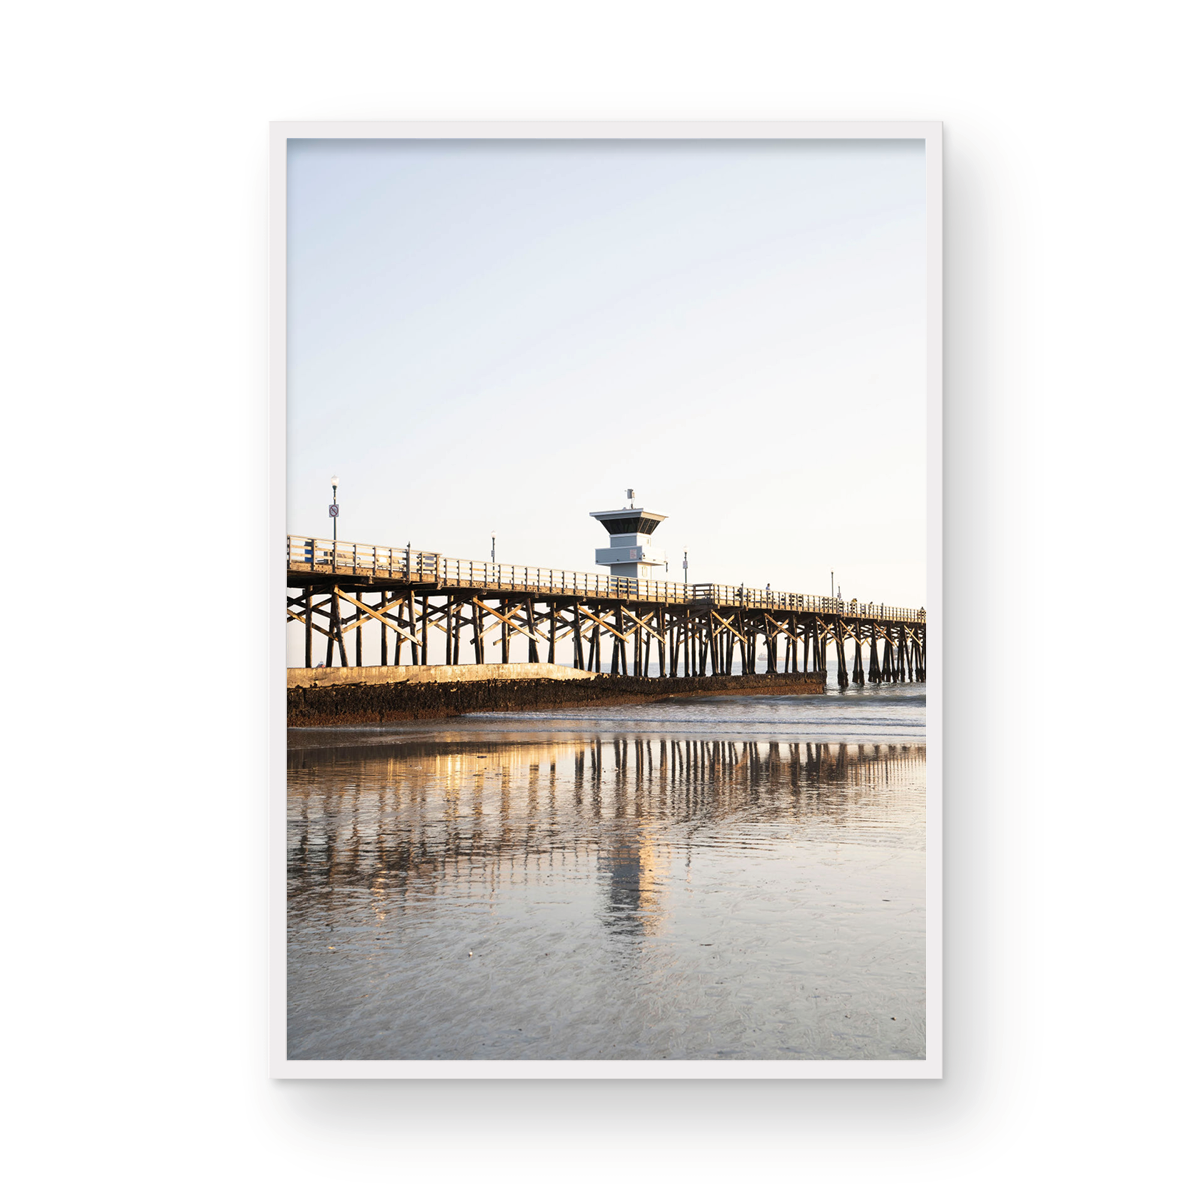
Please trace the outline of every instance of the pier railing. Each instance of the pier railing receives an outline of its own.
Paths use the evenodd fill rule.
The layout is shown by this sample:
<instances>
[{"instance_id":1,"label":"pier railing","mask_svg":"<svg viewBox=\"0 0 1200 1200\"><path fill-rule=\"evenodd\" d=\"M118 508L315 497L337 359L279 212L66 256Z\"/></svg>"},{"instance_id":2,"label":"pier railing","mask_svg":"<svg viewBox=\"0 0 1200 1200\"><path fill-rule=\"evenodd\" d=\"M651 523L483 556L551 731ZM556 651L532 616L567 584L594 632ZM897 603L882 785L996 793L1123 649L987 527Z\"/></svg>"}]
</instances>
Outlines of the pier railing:
<instances>
[{"instance_id":1,"label":"pier railing","mask_svg":"<svg viewBox=\"0 0 1200 1200\"><path fill-rule=\"evenodd\" d=\"M738 607L835 615L849 618L925 623L925 611L805 594L703 583L692 585L567 570L518 566L452 558L434 552L288 535L287 542L287 570L292 574L371 576L419 586L459 588L496 588L510 591L581 596L669 604L709 604L723 608Z\"/></svg>"}]
</instances>

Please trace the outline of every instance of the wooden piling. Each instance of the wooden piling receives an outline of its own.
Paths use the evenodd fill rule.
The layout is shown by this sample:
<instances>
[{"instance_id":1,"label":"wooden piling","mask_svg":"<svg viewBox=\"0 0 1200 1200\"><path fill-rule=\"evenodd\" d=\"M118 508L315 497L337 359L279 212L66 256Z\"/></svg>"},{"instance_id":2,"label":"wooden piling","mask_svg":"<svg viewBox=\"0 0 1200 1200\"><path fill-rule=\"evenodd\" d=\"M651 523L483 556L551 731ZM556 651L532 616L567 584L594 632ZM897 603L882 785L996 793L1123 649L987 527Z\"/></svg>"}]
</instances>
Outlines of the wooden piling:
<instances>
[{"instance_id":1,"label":"wooden piling","mask_svg":"<svg viewBox=\"0 0 1200 1200\"><path fill-rule=\"evenodd\" d=\"M311 668L312 664L313 604L312 587L305 588L305 628L304 632L305 640L305 668Z\"/></svg>"},{"instance_id":2,"label":"wooden piling","mask_svg":"<svg viewBox=\"0 0 1200 1200\"><path fill-rule=\"evenodd\" d=\"M388 625L380 619L380 666L387 665L388 661ZM378 609L382 613L388 602L388 593L382 589L379 594Z\"/></svg>"},{"instance_id":3,"label":"wooden piling","mask_svg":"<svg viewBox=\"0 0 1200 1200\"><path fill-rule=\"evenodd\" d=\"M361 667L362 665L363 635L363 624L360 622L356 624L355 633L355 665ZM362 592L356 592L355 597L356 601L361 605L362 597ZM355 616L362 611L356 610Z\"/></svg>"},{"instance_id":4,"label":"wooden piling","mask_svg":"<svg viewBox=\"0 0 1200 1200\"><path fill-rule=\"evenodd\" d=\"M526 600L526 614L528 625L528 662L539 662L536 636L536 626L534 618L534 603L531 596Z\"/></svg>"}]
</instances>

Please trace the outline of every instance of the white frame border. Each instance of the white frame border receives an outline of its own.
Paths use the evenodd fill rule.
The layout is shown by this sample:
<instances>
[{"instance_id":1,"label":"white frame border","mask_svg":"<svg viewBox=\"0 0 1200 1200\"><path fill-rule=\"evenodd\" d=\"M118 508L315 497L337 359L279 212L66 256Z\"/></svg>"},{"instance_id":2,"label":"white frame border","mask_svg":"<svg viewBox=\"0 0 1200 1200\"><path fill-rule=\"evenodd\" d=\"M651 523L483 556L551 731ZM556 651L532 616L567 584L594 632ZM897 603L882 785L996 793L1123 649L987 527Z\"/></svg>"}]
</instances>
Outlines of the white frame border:
<instances>
[{"instance_id":1,"label":"white frame border","mask_svg":"<svg viewBox=\"0 0 1200 1200\"><path fill-rule=\"evenodd\" d=\"M270 125L269 229L268 484L268 547L282 546L286 536L286 333L287 149L290 138L388 139L917 139L926 146L927 294L927 771L926 1059L890 1061L773 1060L715 1061L570 1060L566 1061L288 1060L286 1042L286 654L282 627L276 627L277 600L287 593L284 560L270 552L268 571L268 795L269 1073L272 1078L542 1079L941 1079L943 1042L942 797L943 774L942 481L943 288L942 267L942 125L932 121L528 121L397 121L359 122L285 121Z\"/></svg>"}]
</instances>

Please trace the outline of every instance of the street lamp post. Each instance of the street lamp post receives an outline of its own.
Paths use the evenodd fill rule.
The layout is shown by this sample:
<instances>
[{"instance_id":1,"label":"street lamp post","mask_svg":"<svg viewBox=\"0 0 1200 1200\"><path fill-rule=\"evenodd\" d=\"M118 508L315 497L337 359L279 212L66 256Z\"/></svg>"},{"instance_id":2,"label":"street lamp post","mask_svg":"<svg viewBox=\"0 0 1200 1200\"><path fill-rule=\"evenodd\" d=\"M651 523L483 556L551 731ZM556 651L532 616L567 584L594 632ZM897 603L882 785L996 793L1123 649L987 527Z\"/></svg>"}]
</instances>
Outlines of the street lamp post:
<instances>
[{"instance_id":1,"label":"street lamp post","mask_svg":"<svg viewBox=\"0 0 1200 1200\"><path fill-rule=\"evenodd\" d=\"M496 534L494 530L491 533L491 561L494 566L495 563L495 544Z\"/></svg>"},{"instance_id":2,"label":"street lamp post","mask_svg":"<svg viewBox=\"0 0 1200 1200\"><path fill-rule=\"evenodd\" d=\"M683 563L682 563L685 579L685 587L687 586L688 578L688 550L685 545L684 550Z\"/></svg>"},{"instance_id":3,"label":"street lamp post","mask_svg":"<svg viewBox=\"0 0 1200 1200\"><path fill-rule=\"evenodd\" d=\"M339 507L337 501L337 490L339 483L339 477L335 474L331 479L333 495L333 502L330 504L328 512L333 521L333 540L336 545L337 539L337 520L339 513Z\"/></svg>"}]
</instances>

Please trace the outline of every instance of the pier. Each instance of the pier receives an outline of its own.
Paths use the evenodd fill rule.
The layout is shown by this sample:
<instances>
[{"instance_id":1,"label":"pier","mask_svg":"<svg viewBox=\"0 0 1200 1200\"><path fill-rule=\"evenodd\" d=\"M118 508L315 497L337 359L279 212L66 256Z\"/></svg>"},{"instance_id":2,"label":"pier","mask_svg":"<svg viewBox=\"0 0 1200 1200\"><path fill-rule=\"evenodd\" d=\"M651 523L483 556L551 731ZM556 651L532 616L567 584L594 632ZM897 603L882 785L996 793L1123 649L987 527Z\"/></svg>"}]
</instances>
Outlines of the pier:
<instances>
[{"instance_id":1,"label":"pier","mask_svg":"<svg viewBox=\"0 0 1200 1200\"><path fill-rule=\"evenodd\" d=\"M924 681L926 669L926 611L805 594L707 583L693 584L450 558L441 553L298 536L287 537L287 620L304 626L304 667L388 665L431 665L431 632L440 635L445 665L485 664L489 646L506 665L523 652L527 662L557 663L584 671L643 678L723 676L763 674L825 673L831 650L836 658L838 685ZM765 667L759 672L758 646L765 649Z\"/></svg>"}]
</instances>

